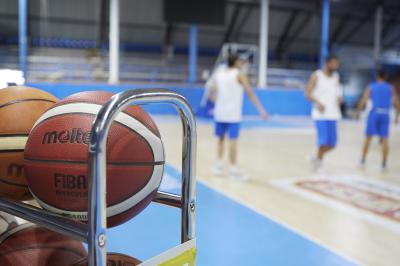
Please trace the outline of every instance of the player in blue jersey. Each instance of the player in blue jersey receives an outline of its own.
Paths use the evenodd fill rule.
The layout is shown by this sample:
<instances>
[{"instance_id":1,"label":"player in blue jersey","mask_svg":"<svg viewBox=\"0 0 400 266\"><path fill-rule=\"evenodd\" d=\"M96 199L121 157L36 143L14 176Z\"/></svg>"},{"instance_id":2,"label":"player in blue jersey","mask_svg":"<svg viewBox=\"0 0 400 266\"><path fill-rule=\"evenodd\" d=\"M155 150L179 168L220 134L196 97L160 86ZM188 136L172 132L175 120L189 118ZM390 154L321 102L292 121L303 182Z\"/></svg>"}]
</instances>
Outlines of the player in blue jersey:
<instances>
[{"instance_id":1,"label":"player in blue jersey","mask_svg":"<svg viewBox=\"0 0 400 266\"><path fill-rule=\"evenodd\" d=\"M387 159L389 151L389 146L388 142L390 121L390 110L393 103L398 111L400 111L400 102L394 89L393 86L386 81L386 75L382 70L378 70L376 76L376 81L371 83L367 86L361 99L357 107L356 118L358 118L358 114L370 99L372 103L372 108L369 113L365 132L366 136L362 152L361 165L365 165L366 158L372 137L376 135L380 137L382 148L382 169L385 170L387 166Z\"/></svg>"}]
</instances>

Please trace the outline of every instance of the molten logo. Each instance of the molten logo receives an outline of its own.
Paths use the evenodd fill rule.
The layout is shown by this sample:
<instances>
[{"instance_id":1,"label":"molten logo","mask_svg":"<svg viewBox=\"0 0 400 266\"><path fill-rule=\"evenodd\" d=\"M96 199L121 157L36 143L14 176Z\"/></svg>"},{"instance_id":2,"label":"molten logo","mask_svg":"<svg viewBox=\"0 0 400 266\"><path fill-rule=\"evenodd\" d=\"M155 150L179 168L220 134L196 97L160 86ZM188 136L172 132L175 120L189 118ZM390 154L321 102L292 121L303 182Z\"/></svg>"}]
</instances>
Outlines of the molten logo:
<instances>
[{"instance_id":1,"label":"molten logo","mask_svg":"<svg viewBox=\"0 0 400 266\"><path fill-rule=\"evenodd\" d=\"M11 177L11 176L15 176L18 177L23 175L24 171L24 167L23 165L13 164L13 163L9 165L7 171L7 175Z\"/></svg>"},{"instance_id":2,"label":"molten logo","mask_svg":"<svg viewBox=\"0 0 400 266\"><path fill-rule=\"evenodd\" d=\"M86 144L87 146L90 142L90 140L91 132L89 131L84 132L81 128L74 128L70 130L67 130L47 132L46 132L42 139L42 144L51 144L62 143L60 144L69 143Z\"/></svg>"}]
</instances>

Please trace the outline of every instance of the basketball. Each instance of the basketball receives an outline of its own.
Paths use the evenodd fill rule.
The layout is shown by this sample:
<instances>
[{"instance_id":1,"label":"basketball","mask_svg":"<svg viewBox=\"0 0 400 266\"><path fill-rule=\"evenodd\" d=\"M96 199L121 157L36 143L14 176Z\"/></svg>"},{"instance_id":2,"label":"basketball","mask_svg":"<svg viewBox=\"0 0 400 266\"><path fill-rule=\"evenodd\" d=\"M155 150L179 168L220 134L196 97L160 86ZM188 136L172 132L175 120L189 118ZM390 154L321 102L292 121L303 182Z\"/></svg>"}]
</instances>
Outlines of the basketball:
<instances>
[{"instance_id":1,"label":"basketball","mask_svg":"<svg viewBox=\"0 0 400 266\"><path fill-rule=\"evenodd\" d=\"M30 190L41 206L53 212L83 221L87 220L88 185L87 174L88 145L90 141L91 127L97 113L101 107L113 94L96 91L79 93L66 98L50 109L36 122L27 142L25 153L25 168ZM160 184L164 167L164 148L158 129L149 115L138 106L130 106L117 116L110 129L107 147L107 207L108 227L123 223L136 215L150 203Z\"/></svg>"},{"instance_id":2,"label":"basketball","mask_svg":"<svg viewBox=\"0 0 400 266\"><path fill-rule=\"evenodd\" d=\"M117 253L108 253L107 256L107 266L134 266L138 265L142 262L141 261L137 259L123 254ZM87 266L88 262L87 258L85 258L74 264L73 266Z\"/></svg>"},{"instance_id":3,"label":"basketball","mask_svg":"<svg viewBox=\"0 0 400 266\"><path fill-rule=\"evenodd\" d=\"M0 265L5 266L55 266L68 266L87 256L87 253L83 245L80 241L69 238L63 235L29 223L24 223L8 231L0 236Z\"/></svg>"},{"instance_id":4,"label":"basketball","mask_svg":"<svg viewBox=\"0 0 400 266\"><path fill-rule=\"evenodd\" d=\"M0 90L0 196L2 196L16 200L27 200L32 198L27 185L23 167L23 155L25 144L31 129L38 118L58 100L49 93L37 89L26 87L16 86Z\"/></svg>"}]
</instances>

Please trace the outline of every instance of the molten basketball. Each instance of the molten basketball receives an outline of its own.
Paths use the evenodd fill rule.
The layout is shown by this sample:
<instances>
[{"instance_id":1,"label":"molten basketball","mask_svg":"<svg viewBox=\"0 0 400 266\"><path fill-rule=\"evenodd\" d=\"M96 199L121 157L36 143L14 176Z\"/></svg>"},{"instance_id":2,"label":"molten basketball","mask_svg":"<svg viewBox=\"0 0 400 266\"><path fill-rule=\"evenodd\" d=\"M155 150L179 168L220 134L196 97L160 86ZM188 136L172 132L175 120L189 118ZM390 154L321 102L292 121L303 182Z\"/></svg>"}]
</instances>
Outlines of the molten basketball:
<instances>
[{"instance_id":1,"label":"molten basketball","mask_svg":"<svg viewBox=\"0 0 400 266\"><path fill-rule=\"evenodd\" d=\"M27 138L32 127L38 118L48 109L56 103L57 99L48 93L37 89L25 87L10 87L5 89L0 90L0 196L6 197L16 200L27 200L32 198L27 185L23 167L23 153Z\"/></svg>"},{"instance_id":2,"label":"molten basketball","mask_svg":"<svg viewBox=\"0 0 400 266\"><path fill-rule=\"evenodd\" d=\"M25 151L25 168L29 186L32 193L42 207L56 213L84 221L87 220L88 187L87 172L88 145L90 141L91 127L97 113L104 103L113 95L107 92L83 92L71 96L60 102L41 116L34 126L28 139ZM155 124L148 114L141 108L137 106L130 106L117 116L110 129L107 146L107 206L108 227L123 223L136 215L150 203L160 184L164 167L164 153L163 144L158 130Z\"/></svg>"},{"instance_id":3,"label":"molten basketball","mask_svg":"<svg viewBox=\"0 0 400 266\"><path fill-rule=\"evenodd\" d=\"M8 231L0 236L0 265L5 266L69 266L83 258L87 257L87 253L83 245L80 241L69 238L63 235L29 223L24 223Z\"/></svg>"},{"instance_id":4,"label":"molten basketball","mask_svg":"<svg viewBox=\"0 0 400 266\"><path fill-rule=\"evenodd\" d=\"M123 254L117 253L108 253L107 256L107 266L134 266L138 265L142 262L141 261L137 259ZM85 258L74 264L73 266L87 266L88 262L87 258Z\"/></svg>"}]
</instances>

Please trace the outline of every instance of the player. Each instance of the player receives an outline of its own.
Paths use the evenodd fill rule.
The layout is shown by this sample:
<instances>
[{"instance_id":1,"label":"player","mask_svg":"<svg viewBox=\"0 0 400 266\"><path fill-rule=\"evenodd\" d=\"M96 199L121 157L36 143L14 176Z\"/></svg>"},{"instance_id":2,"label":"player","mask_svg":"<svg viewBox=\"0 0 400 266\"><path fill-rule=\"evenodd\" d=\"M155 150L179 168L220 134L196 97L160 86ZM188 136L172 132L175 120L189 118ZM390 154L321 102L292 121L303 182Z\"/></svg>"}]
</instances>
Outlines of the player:
<instances>
[{"instance_id":1,"label":"player","mask_svg":"<svg viewBox=\"0 0 400 266\"><path fill-rule=\"evenodd\" d=\"M306 98L312 102L312 119L315 120L317 135L318 150L316 156L312 156L311 160L314 170L318 170L322 164L322 161L327 152L328 152L335 148L337 140L337 121L341 119L340 105L342 101L342 91L337 70L339 66L339 58L333 55L329 55L325 60L324 68L316 71L312 74L306 88Z\"/></svg>"},{"instance_id":2,"label":"player","mask_svg":"<svg viewBox=\"0 0 400 266\"><path fill-rule=\"evenodd\" d=\"M365 165L367 155L372 137L375 135L379 136L381 140L382 150L382 162L381 166L384 171L387 167L387 161L389 150L389 146L388 142L390 121L390 110L393 103L399 113L400 109L400 103L393 86L386 81L386 75L382 70L378 70L376 76L376 81L367 86L361 99L357 106L356 117L358 120L359 113L364 107L370 98L372 102L372 108L368 116L366 130L365 129L366 138L363 147L361 161L361 166Z\"/></svg>"},{"instance_id":3,"label":"player","mask_svg":"<svg viewBox=\"0 0 400 266\"><path fill-rule=\"evenodd\" d=\"M241 68L245 62L239 58L237 54L230 54L228 60L228 67L217 72L213 78L211 88L211 94L215 103L214 113L215 127L215 133L218 139L218 144L217 153L218 159L213 168L214 175L224 175L224 170L223 157L225 136L229 134L229 160L230 162L229 177L238 180L244 180L248 178L240 172L237 166L237 142L239 135L240 127L240 123L242 119L242 115L243 95L245 91L263 119L265 119L269 116L255 94L250 84L246 75L241 72Z\"/></svg>"}]
</instances>

